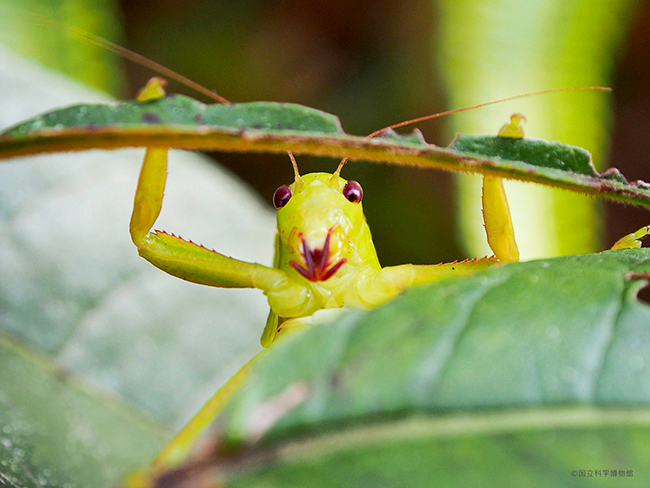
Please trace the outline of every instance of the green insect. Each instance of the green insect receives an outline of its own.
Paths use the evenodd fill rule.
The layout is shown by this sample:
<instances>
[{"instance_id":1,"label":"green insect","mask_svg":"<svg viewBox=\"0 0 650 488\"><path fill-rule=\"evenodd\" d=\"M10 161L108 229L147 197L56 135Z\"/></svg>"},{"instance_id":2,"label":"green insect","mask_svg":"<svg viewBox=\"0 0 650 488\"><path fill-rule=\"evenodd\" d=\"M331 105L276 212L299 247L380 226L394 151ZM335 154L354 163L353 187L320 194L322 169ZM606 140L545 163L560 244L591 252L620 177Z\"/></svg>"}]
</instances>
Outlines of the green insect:
<instances>
[{"instance_id":1,"label":"green insect","mask_svg":"<svg viewBox=\"0 0 650 488\"><path fill-rule=\"evenodd\" d=\"M495 256L437 265L403 265L381 268L362 208L363 191L359 183L343 179L340 175L345 158L333 174L319 173L300 175L293 155L289 154L294 168L295 180L291 185L282 185L274 194L274 203L277 209L277 231L273 267L237 260L163 231L151 231L161 209L167 172L167 148L148 148L145 156L136 192L130 227L131 237L141 256L163 271L185 280L210 286L234 288L258 288L266 295L271 309L261 339L262 346L267 347L283 332L309 322L311 317L320 310L347 307L371 308L389 301L411 286L430 282L449 276L465 276L495 265L518 261L519 255L506 195L500 178L489 176L483 178L483 214L487 238ZM89 33L52 22L48 22L81 38L86 39L137 63L156 70L221 103L231 103L219 95L164 67ZM367 137L373 137L386 130L437 117L519 98L566 90L610 90L602 87L579 87L536 92L402 122L372 133ZM154 77L138 96L139 101L144 102L165 96L164 80ZM521 124L526 118L516 113L498 134L503 137L523 137ZM648 233L649 227L621 239L613 248L638 247L639 238Z\"/></svg>"},{"instance_id":2,"label":"green insect","mask_svg":"<svg viewBox=\"0 0 650 488\"><path fill-rule=\"evenodd\" d=\"M211 286L234 288L258 288L266 295L271 309L261 340L262 346L267 347L284 331L306 323L316 311L349 306L368 309L390 301L410 286L431 282L447 276L464 276L497 264L518 260L519 254L515 240L509 208L500 178L484 177L483 200L484 219L489 243L496 256L445 264L381 267L362 208L363 191L359 183L343 179L340 175L345 159L333 174L325 173L299 174L295 160L290 153L295 173L295 182L279 187L273 198L277 213L277 233L273 267L237 260L165 232L151 231L161 209L167 171L167 148L149 148L146 153L138 184L130 227L131 236L141 256L163 271L188 281ZM155 82L138 97L142 101L163 96Z\"/></svg>"}]
</instances>

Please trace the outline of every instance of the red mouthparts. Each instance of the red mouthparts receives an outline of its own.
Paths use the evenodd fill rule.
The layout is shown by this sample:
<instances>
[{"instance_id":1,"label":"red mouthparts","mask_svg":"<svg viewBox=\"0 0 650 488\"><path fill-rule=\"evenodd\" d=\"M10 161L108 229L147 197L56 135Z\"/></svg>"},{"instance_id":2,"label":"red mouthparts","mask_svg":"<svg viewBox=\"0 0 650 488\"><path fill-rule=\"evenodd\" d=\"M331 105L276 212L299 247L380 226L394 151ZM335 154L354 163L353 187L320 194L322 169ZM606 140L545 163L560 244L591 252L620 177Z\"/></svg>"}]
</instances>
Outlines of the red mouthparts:
<instances>
[{"instance_id":1,"label":"red mouthparts","mask_svg":"<svg viewBox=\"0 0 650 488\"><path fill-rule=\"evenodd\" d=\"M329 253L330 239L334 228L330 228L328 232L325 242L322 249L310 249L303 234L299 233L302 243L302 254L305 260L306 268L292 260L289 264L303 276L312 282L325 281L332 277L341 266L347 262L347 258L341 258L338 262L331 266L329 262Z\"/></svg>"}]
</instances>

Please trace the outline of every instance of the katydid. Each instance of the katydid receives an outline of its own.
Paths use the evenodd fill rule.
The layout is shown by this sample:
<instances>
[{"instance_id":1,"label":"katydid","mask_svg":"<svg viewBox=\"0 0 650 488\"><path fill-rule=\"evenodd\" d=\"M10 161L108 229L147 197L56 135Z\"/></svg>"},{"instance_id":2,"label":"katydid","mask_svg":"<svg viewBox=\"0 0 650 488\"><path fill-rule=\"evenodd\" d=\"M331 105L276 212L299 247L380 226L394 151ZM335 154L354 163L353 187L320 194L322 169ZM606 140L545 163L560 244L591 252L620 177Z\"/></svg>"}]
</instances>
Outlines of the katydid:
<instances>
[{"instance_id":1,"label":"katydid","mask_svg":"<svg viewBox=\"0 0 650 488\"><path fill-rule=\"evenodd\" d=\"M149 148L146 153L138 184L130 226L131 237L141 256L163 271L188 281L211 286L235 288L258 288L266 295L271 309L261 339L262 346L267 347L284 331L309 322L309 317L319 310L345 307L372 308L393 299L410 286L427 283L449 276L465 276L492 266L517 261L519 257L509 207L501 178L484 175L482 197L484 221L488 242L495 256L435 265L402 265L381 268L362 208L363 191L359 183L343 179L339 174L347 160L343 159L334 174L318 173L300 175L293 155L289 153L293 165L295 179L291 185L282 185L275 193L273 198L277 213L277 233L273 267L237 260L163 231L151 231L161 209L167 171L167 148ZM510 123L503 126L499 132L500 137L523 138L522 124L526 119L522 114L513 114ZM137 96L141 102L164 96L160 79L154 78ZM444 115L504 101L499 101L428 116L404 122L374 132L367 137L372 137L386 130ZM617 241L617 248L639 246L638 239L649 232L647 228ZM507 100L560 90L547 91L513 97Z\"/></svg>"},{"instance_id":2,"label":"katydid","mask_svg":"<svg viewBox=\"0 0 650 488\"><path fill-rule=\"evenodd\" d=\"M381 268L362 208L363 191L359 183L343 179L340 175L345 159L333 174L319 173L300 175L294 158L290 153L296 180L290 185L283 185L274 193L274 203L277 209L277 234L273 267L240 261L163 231L151 231L161 209L167 170L167 148L149 148L146 152L138 184L130 226L131 237L141 256L163 271L188 281L211 286L235 288L258 288L266 295L271 309L261 340L263 346L268 347L280 333L304 323L305 319L319 310L349 306L368 309L389 301L411 286L431 282L447 276L464 276L494 265L518 260L519 256L506 197L500 177L485 177L483 191L484 220L489 242L495 256L437 265L416 265L408 264ZM141 92L139 98L142 102L163 95L155 81Z\"/></svg>"},{"instance_id":3,"label":"katydid","mask_svg":"<svg viewBox=\"0 0 650 488\"><path fill-rule=\"evenodd\" d=\"M319 173L300 175L292 155L295 178L293 184L280 187L274 196L278 230L273 267L242 261L222 255L174 235L152 229L161 209L167 171L167 148L149 148L146 153L138 184L130 226L131 237L141 255L157 267L182 279L211 286L239 288L259 288L267 297L271 309L261 340L263 346L268 347L279 334L304 322L317 311L348 306L370 308L389 301L411 286L429 282L448 276L462 276L499 264L518 260L519 256L506 195L500 178L489 176L483 177L483 214L488 242L495 256L452 263L425 266L408 264L381 268L361 206L363 191L357 182L344 180L340 175L345 158L333 174ZM225 98L160 65L119 46L77 29L59 26L70 30L73 35L88 39L135 62L154 69L222 103L230 103ZM488 103L413 119L373 132L368 138L387 130L445 115L518 98L560 91L583 89L610 90L602 87L577 87L530 93ZM498 132L501 137L523 137L523 116L517 115ZM164 96L164 89L160 79L154 79L137 97L143 102ZM636 246L645 229L620 240L614 247L620 248Z\"/></svg>"}]
</instances>

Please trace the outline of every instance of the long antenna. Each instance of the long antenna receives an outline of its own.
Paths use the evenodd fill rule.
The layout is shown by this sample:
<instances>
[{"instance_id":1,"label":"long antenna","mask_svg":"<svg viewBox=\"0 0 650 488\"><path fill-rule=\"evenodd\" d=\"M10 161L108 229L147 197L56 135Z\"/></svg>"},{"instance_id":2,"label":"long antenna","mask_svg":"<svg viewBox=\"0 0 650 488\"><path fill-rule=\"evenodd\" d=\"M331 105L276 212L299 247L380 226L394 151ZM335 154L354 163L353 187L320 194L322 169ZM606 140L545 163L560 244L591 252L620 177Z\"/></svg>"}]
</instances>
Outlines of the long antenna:
<instances>
[{"instance_id":1,"label":"long antenna","mask_svg":"<svg viewBox=\"0 0 650 488\"><path fill-rule=\"evenodd\" d=\"M524 98L560 92L579 90L591 90L611 92L612 88L608 87L592 86L584 86L580 87L571 87L546 90L518 95L467 107L442 112L400 122L373 132L365 137L372 138L388 130L402 127L408 125L441 117L453 114L476 109L491 105Z\"/></svg>"},{"instance_id":2,"label":"long antenna","mask_svg":"<svg viewBox=\"0 0 650 488\"><path fill-rule=\"evenodd\" d=\"M204 95L222 104L231 104L232 102L218 94L216 91L208 89L186 77L148 58L96 35L77 27L72 26L39 16L35 22L61 29L68 33L72 36L83 40L117 54L135 63L150 69Z\"/></svg>"},{"instance_id":3,"label":"long antenna","mask_svg":"<svg viewBox=\"0 0 650 488\"><path fill-rule=\"evenodd\" d=\"M117 54L135 63L159 73L222 104L231 104L232 102L217 93L170 69L144 56L82 29L62 23L40 16L35 16L38 20L33 21L43 25L52 26L67 32L73 36ZM597 86L582 86L553 89L523 94L471 106L432 114L400 122L377 130L366 136L366 138L372 138L389 130L453 114L476 109L491 105L524 98L566 91L589 90L611 92L613 88ZM349 159L344 157L341 161L334 174L338 175ZM288 152L296 175L299 175L296 162L292 153Z\"/></svg>"},{"instance_id":4,"label":"long antenna","mask_svg":"<svg viewBox=\"0 0 650 488\"><path fill-rule=\"evenodd\" d=\"M449 115L462 112L476 109L491 105L524 98L554 93L560 92L582 90L590 90L611 92L612 88L608 87L594 86L583 86L581 87L571 87L545 90L518 95L497 100L479 104L473 106L450 110L416 118L394 124L375 131L364 137L372 138L389 130ZM342 168L347 162L349 158L343 158L334 174L339 174Z\"/></svg>"},{"instance_id":5,"label":"long antenna","mask_svg":"<svg viewBox=\"0 0 650 488\"><path fill-rule=\"evenodd\" d=\"M146 57L108 40L77 27L55 21L44 17L38 16L35 22L44 25L60 29L72 36L80 39L107 50L135 63L152 70L204 95L223 104L232 104L232 102L221 96L215 91L208 89L188 78ZM288 155L292 164L296 181L301 179L296 161L292 152L288 151Z\"/></svg>"},{"instance_id":6,"label":"long antenna","mask_svg":"<svg viewBox=\"0 0 650 488\"><path fill-rule=\"evenodd\" d=\"M300 180L301 178L298 167L297 162L292 152L288 151L287 153L291 161L294 172L294 176L296 181Z\"/></svg>"}]
</instances>

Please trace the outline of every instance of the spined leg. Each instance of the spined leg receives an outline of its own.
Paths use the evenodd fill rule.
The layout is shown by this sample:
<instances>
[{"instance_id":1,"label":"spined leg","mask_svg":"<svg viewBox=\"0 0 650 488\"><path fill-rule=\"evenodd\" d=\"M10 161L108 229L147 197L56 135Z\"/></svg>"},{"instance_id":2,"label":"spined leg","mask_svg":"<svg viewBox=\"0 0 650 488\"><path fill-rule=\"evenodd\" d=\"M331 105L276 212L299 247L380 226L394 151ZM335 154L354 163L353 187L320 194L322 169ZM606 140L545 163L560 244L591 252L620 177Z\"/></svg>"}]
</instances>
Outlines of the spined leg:
<instances>
[{"instance_id":1,"label":"spined leg","mask_svg":"<svg viewBox=\"0 0 650 488\"><path fill-rule=\"evenodd\" d=\"M264 291L274 303L288 303L283 313L303 313L303 309L310 309L308 291L304 285L288 277L284 271L254 263L249 263L225 256L217 252L165 232L150 231L161 210L167 167L167 149L149 148L146 153L136 192L130 226L131 237L141 256L163 271L185 280L210 286L236 288L258 288Z\"/></svg>"},{"instance_id":2,"label":"spined leg","mask_svg":"<svg viewBox=\"0 0 650 488\"><path fill-rule=\"evenodd\" d=\"M488 257L480 259L473 259L460 262L444 263L433 265L418 265L408 264L385 267L378 271L369 270L365 275L360 275L357 280L355 293L358 306L365 308L372 308L393 299L410 286L428 283L452 276L461 277L470 275L501 263L496 257Z\"/></svg>"}]
</instances>

